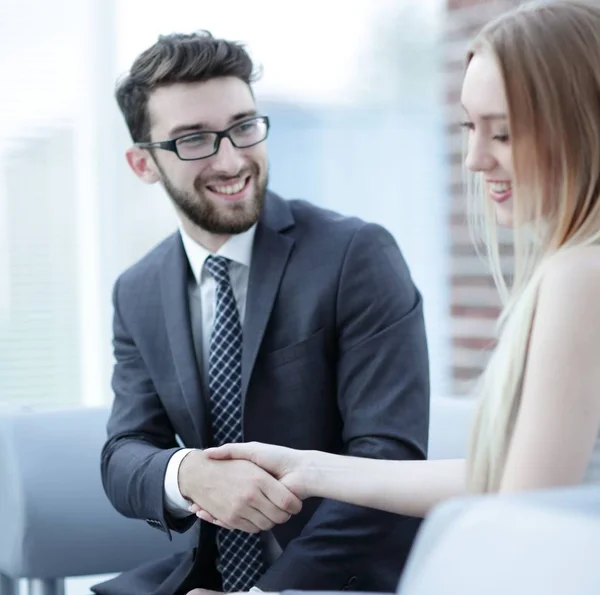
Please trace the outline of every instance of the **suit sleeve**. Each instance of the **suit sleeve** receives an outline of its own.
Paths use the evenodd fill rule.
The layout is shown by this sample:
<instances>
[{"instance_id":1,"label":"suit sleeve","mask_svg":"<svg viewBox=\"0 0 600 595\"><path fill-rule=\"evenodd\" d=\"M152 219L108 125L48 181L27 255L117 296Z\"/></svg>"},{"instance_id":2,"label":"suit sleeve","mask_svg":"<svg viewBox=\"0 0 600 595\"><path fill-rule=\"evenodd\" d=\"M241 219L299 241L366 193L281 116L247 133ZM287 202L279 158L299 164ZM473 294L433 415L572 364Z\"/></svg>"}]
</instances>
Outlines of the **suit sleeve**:
<instances>
[{"instance_id":1,"label":"suit sleeve","mask_svg":"<svg viewBox=\"0 0 600 595\"><path fill-rule=\"evenodd\" d=\"M194 517L179 519L167 513L165 504L164 481L169 459L179 448L174 430L157 394L153 383L142 357L123 320L119 306L119 281L116 282L113 293L114 316L113 321L113 341L115 362L112 379L114 398L112 409L107 428L107 440L101 452L101 472L104 489L113 506L126 517L144 519L152 526L165 532L171 540L170 529L183 532L193 524Z\"/></svg>"},{"instance_id":2,"label":"suit sleeve","mask_svg":"<svg viewBox=\"0 0 600 595\"><path fill-rule=\"evenodd\" d=\"M358 230L349 244L341 270L337 303L338 359L338 403L342 416L345 451L348 455L382 459L413 460L426 458L429 417L429 370L422 302L399 248L391 235L380 226L368 224ZM361 589L362 584L377 585L384 591L394 590L403 563L418 527L417 520L401 516L329 500L323 500L300 536L290 542L281 556L256 585L264 591Z\"/></svg>"}]
</instances>

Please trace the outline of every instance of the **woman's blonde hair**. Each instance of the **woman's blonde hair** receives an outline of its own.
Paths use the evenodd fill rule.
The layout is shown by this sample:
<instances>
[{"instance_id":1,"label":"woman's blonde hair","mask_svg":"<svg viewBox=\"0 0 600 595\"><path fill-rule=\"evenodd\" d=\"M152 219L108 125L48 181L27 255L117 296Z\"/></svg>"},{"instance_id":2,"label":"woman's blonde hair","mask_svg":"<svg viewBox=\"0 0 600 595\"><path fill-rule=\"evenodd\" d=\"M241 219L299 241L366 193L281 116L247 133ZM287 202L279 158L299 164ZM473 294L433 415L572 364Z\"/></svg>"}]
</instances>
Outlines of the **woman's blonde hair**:
<instances>
[{"instance_id":1,"label":"woman's blonde hair","mask_svg":"<svg viewBox=\"0 0 600 595\"><path fill-rule=\"evenodd\" d=\"M480 405L470 445L468 483L474 493L499 490L507 453L520 403L523 380L539 285L546 262L556 253L577 245L591 244L600 240L600 7L589 2L559 0L551 2L529 2L491 22L477 36L467 57L467 65L475 54L486 53L495 59L502 75L507 101L514 170L513 189L513 217L514 275L508 284L501 271L495 215L490 201L477 196L470 206L470 216L476 240L484 249L504 306L498 322L498 342L479 383Z\"/></svg>"}]
</instances>

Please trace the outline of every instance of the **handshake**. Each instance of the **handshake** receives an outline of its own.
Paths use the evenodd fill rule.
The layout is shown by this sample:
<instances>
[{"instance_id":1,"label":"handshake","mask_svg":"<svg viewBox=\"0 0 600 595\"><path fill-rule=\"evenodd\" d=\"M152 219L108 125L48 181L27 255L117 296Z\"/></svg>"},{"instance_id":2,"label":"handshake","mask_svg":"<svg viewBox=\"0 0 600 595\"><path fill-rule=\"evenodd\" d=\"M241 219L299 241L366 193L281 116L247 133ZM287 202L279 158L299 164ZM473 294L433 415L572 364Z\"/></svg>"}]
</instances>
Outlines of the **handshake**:
<instances>
[{"instance_id":1,"label":"handshake","mask_svg":"<svg viewBox=\"0 0 600 595\"><path fill-rule=\"evenodd\" d=\"M286 522L302 509L302 500L312 495L308 491L309 478L312 468L310 451L300 451L282 447L254 442L250 443L231 444L209 449L192 451L185 456L179 468L178 481L181 494L191 503L189 511L201 519L227 529L236 529L251 533L270 530L274 525Z\"/></svg>"}]
</instances>

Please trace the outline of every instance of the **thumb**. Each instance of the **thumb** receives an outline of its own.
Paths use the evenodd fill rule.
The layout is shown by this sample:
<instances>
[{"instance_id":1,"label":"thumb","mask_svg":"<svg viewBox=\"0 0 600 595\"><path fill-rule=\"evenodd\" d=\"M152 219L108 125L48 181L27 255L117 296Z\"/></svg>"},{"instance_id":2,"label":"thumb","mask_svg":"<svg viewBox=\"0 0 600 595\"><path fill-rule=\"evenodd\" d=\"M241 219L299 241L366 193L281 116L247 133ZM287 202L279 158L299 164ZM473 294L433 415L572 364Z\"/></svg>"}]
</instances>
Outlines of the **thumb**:
<instances>
[{"instance_id":1,"label":"thumb","mask_svg":"<svg viewBox=\"0 0 600 595\"><path fill-rule=\"evenodd\" d=\"M240 449L238 444L228 444L221 446L208 448L203 451L204 453L209 459L218 460L245 459L249 457L243 456L244 453Z\"/></svg>"}]
</instances>

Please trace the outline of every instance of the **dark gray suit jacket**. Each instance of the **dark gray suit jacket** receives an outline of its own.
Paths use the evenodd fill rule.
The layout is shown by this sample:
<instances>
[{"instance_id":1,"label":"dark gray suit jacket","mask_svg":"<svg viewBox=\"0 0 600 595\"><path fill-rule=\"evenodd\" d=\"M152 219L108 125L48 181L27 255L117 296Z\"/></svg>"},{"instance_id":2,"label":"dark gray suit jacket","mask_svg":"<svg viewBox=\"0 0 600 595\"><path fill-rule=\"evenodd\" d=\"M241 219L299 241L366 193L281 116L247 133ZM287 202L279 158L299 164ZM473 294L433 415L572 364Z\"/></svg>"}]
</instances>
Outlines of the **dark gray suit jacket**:
<instances>
[{"instance_id":1,"label":"dark gray suit jacket","mask_svg":"<svg viewBox=\"0 0 600 595\"><path fill-rule=\"evenodd\" d=\"M373 458L422 459L426 456L429 409L428 359L421 299L395 240L382 227L327 211L303 201L285 201L270 191L256 231L249 281L243 339L243 439ZM112 382L115 398L102 457L102 480L111 503L125 516L143 519L166 533L187 530L192 522L174 519L165 512L163 483L168 460L178 447L176 436L188 447L210 447L209 407L194 354L187 289L191 273L179 234L169 237L119 278L114 287L114 348L116 363ZM301 513L272 531L284 551L256 586L267 591L297 589L393 591L420 521L329 500L308 499ZM215 568L214 526L200 522L197 547L189 552L133 570L94 588L97 593L109 595L173 594L195 587L220 588Z\"/></svg>"}]
</instances>

